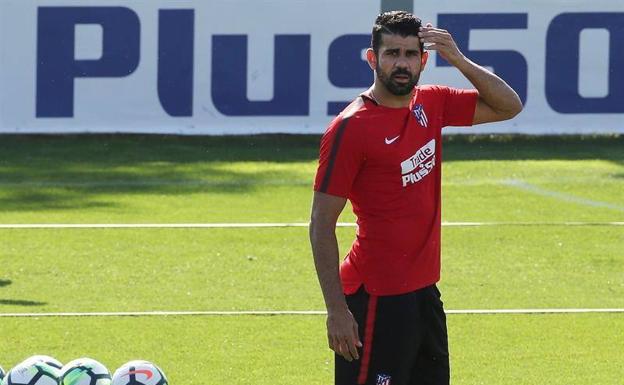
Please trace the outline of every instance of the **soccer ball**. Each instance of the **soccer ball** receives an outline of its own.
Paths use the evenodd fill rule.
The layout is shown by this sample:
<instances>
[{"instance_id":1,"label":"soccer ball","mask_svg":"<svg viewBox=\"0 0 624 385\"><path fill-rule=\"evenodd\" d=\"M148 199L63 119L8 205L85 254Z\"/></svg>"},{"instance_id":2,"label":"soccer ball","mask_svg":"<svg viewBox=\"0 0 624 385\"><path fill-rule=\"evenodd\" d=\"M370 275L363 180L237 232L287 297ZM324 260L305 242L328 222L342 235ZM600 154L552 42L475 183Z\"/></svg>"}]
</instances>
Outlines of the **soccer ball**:
<instances>
[{"instance_id":1,"label":"soccer ball","mask_svg":"<svg viewBox=\"0 0 624 385\"><path fill-rule=\"evenodd\" d=\"M152 362L136 360L138 361L131 361L126 363L116 370L112 378L112 385L168 385L167 379L162 370Z\"/></svg>"},{"instance_id":2,"label":"soccer ball","mask_svg":"<svg viewBox=\"0 0 624 385\"><path fill-rule=\"evenodd\" d=\"M98 361L88 358L79 358L81 359L74 360L62 367L62 374L58 382L59 385L111 385L111 377L110 373L106 367Z\"/></svg>"},{"instance_id":3,"label":"soccer ball","mask_svg":"<svg viewBox=\"0 0 624 385\"><path fill-rule=\"evenodd\" d=\"M4 378L2 382L3 385L57 385L58 382L59 370L43 362L34 362L32 363L22 363L11 369Z\"/></svg>"},{"instance_id":4,"label":"soccer ball","mask_svg":"<svg viewBox=\"0 0 624 385\"><path fill-rule=\"evenodd\" d=\"M42 362L47 364L59 370L61 370L61 369L63 365L61 362L54 358L50 356L44 355L35 355L26 359L21 363L26 364L31 364L37 362Z\"/></svg>"}]
</instances>

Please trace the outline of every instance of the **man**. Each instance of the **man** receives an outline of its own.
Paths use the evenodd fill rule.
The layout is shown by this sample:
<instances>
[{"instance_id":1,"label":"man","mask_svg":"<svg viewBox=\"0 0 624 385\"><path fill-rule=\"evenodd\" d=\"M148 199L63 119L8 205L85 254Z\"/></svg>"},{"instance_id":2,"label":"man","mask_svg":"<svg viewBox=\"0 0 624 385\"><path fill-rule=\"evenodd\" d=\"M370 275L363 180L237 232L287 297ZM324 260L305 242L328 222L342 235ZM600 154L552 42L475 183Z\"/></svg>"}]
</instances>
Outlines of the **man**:
<instances>
[{"instance_id":1,"label":"man","mask_svg":"<svg viewBox=\"0 0 624 385\"><path fill-rule=\"evenodd\" d=\"M510 119L521 111L522 105L518 96L502 79L464 57L447 31L435 28L430 23L423 27L419 19L407 12L393 11L379 15L373 28L372 45L365 56L375 76L373 85L350 104L329 126L322 139L311 217L310 238L317 272L328 312L327 327L329 348L336 352L335 381L337 385L371 384L384 385L448 384L450 375L445 314L436 285L440 275L441 190L441 127L446 126L462 126ZM429 57L424 48L434 50L462 73L477 89L463 90L440 86L416 86ZM356 238L341 266L334 227L347 199L351 201L358 225Z\"/></svg>"}]
</instances>

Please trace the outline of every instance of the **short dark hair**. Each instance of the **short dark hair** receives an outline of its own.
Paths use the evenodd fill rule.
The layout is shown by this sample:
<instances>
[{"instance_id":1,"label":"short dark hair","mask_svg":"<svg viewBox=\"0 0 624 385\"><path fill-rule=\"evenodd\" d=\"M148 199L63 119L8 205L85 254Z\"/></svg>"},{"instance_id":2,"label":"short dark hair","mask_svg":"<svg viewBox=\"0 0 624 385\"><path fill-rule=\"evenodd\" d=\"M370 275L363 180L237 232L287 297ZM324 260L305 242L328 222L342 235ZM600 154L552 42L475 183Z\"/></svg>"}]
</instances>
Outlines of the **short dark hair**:
<instances>
[{"instance_id":1,"label":"short dark hair","mask_svg":"<svg viewBox=\"0 0 624 385\"><path fill-rule=\"evenodd\" d=\"M378 54L382 38L382 34L397 34L403 37L410 36L418 36L419 30L422 25L422 21L411 13L404 11L388 11L378 15L375 21L372 32L371 44L372 48L376 55ZM424 44L420 43L421 52L423 52Z\"/></svg>"}]
</instances>

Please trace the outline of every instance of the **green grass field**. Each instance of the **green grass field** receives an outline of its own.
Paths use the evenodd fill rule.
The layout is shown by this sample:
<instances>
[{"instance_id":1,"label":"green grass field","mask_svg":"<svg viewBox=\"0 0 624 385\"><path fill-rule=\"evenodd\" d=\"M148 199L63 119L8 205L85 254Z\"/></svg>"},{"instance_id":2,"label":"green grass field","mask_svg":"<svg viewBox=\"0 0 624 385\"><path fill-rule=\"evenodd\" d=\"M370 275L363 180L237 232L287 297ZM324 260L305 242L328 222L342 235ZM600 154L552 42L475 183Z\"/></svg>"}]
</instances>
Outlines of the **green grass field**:
<instances>
[{"instance_id":1,"label":"green grass field","mask_svg":"<svg viewBox=\"0 0 624 385\"><path fill-rule=\"evenodd\" d=\"M443 277L440 285L446 309L624 308L624 227L605 224L624 221L624 137L450 137L445 140L443 171L443 220L451 225L458 222L487 222L488 226L444 226L443 231ZM318 149L318 136L190 137L126 136L82 136L48 137L0 136L0 224L276 223L307 222ZM304 227L285 228L123 229L32 229L0 228L0 313L168 311L324 310ZM290 315L268 316L231 315L223 316L65 317L0 318L0 365L7 369L32 354L49 354L65 362L84 355L97 358L112 371L126 361L137 358L151 359L164 369L173 385L231 384L332 384L333 356L326 346L323 315ZM624 385L624 313L558 314L448 314L453 384L487 384ZM338 228L341 250L344 254L353 237L354 228ZM340 221L353 222L353 216L347 208ZM584 222L571 227L563 222Z\"/></svg>"}]
</instances>

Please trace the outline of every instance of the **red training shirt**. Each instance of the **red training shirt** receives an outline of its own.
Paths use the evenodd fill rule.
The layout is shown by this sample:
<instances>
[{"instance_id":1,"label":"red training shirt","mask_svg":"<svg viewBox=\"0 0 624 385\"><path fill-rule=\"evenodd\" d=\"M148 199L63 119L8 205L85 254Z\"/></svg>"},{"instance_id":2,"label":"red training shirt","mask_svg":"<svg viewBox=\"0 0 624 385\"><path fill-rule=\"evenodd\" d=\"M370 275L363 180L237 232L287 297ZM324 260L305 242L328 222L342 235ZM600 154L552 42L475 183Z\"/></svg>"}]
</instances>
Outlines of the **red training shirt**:
<instances>
[{"instance_id":1,"label":"red training shirt","mask_svg":"<svg viewBox=\"0 0 624 385\"><path fill-rule=\"evenodd\" d=\"M441 128L445 126L467 126L472 124L478 95L477 90L464 90L441 86L417 86L408 108L392 108L379 105L366 93L359 96L331 122L321 140L319 164L313 190L350 199L357 218L356 238L340 267L340 276L345 294L354 294L363 283L367 292L374 295L394 295L406 293L436 283L440 277L441 191Z\"/></svg>"}]
</instances>

